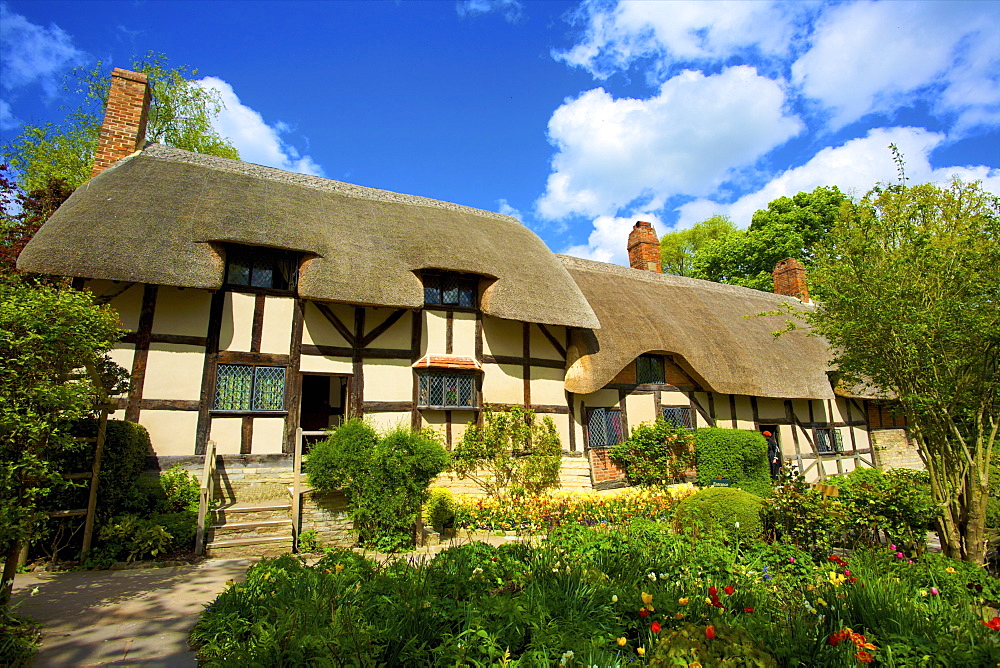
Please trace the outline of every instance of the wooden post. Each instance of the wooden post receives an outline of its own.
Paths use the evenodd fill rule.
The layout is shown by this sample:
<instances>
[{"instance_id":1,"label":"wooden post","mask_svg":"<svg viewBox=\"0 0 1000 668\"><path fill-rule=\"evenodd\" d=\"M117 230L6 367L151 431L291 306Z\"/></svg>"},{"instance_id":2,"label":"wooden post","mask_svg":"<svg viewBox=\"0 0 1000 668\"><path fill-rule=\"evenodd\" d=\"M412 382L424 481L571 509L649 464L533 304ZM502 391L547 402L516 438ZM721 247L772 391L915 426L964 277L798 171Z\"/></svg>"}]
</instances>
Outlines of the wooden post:
<instances>
[{"instance_id":1,"label":"wooden post","mask_svg":"<svg viewBox=\"0 0 1000 668\"><path fill-rule=\"evenodd\" d=\"M206 445L205 459L200 490L195 551L196 555L202 555L205 547L206 519L211 509L214 486L214 474L216 466L216 442L209 440Z\"/></svg>"},{"instance_id":2,"label":"wooden post","mask_svg":"<svg viewBox=\"0 0 1000 668\"><path fill-rule=\"evenodd\" d=\"M291 505L293 538L293 550L298 553L298 539L301 527L301 468L303 444L303 430L299 426L295 433L293 464L293 480Z\"/></svg>"},{"instance_id":3,"label":"wooden post","mask_svg":"<svg viewBox=\"0 0 1000 668\"><path fill-rule=\"evenodd\" d=\"M102 409L98 425L98 430L92 471L82 549L81 555L86 555L91 549L96 510L97 496L103 449L105 442L109 408L106 402Z\"/></svg>"}]
</instances>

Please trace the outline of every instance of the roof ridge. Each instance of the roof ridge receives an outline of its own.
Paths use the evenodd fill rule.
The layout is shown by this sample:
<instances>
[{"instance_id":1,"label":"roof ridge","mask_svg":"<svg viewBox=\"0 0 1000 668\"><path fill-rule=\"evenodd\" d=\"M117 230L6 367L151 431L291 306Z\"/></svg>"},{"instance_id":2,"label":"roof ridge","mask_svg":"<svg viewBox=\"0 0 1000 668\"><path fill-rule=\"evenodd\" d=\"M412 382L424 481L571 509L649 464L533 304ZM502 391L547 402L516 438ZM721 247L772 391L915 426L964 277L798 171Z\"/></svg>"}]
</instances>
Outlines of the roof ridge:
<instances>
[{"instance_id":1,"label":"roof ridge","mask_svg":"<svg viewBox=\"0 0 1000 668\"><path fill-rule=\"evenodd\" d=\"M361 199L429 207L467 213L523 224L515 218L496 212L434 199L363 186L312 175L303 174L229 158L225 158L183 150L157 143L150 143L131 157L144 156L160 160L190 164L225 172L240 174Z\"/></svg>"}]
</instances>

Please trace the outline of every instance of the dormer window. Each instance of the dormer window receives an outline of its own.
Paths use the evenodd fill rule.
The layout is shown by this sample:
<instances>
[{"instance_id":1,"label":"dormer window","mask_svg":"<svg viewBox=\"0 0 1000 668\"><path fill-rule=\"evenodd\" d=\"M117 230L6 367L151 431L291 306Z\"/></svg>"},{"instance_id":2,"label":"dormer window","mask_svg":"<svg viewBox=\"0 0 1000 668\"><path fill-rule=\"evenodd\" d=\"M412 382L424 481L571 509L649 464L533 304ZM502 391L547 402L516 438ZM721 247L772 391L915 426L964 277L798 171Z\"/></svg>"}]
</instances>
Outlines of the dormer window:
<instances>
[{"instance_id":1,"label":"dormer window","mask_svg":"<svg viewBox=\"0 0 1000 668\"><path fill-rule=\"evenodd\" d=\"M473 309L477 307L478 278L474 276L446 273L429 273L425 272L422 276L424 288L425 305L434 306L446 306Z\"/></svg>"},{"instance_id":2,"label":"dormer window","mask_svg":"<svg viewBox=\"0 0 1000 668\"><path fill-rule=\"evenodd\" d=\"M226 246L226 284L233 286L283 291L294 291L297 286L298 263L299 257L297 253L277 249L243 246Z\"/></svg>"},{"instance_id":3,"label":"dormer window","mask_svg":"<svg viewBox=\"0 0 1000 668\"><path fill-rule=\"evenodd\" d=\"M637 383L642 384L665 384L665 369L663 356L659 355L640 355L636 361L636 371Z\"/></svg>"}]
</instances>

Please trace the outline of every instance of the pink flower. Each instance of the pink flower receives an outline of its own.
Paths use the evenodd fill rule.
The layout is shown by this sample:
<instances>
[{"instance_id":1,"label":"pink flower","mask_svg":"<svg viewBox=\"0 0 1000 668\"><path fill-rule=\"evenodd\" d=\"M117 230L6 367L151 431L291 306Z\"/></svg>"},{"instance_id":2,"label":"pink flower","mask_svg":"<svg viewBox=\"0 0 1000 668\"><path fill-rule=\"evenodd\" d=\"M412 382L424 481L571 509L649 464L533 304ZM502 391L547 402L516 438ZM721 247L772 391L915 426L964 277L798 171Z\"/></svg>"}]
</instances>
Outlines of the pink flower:
<instances>
[{"instance_id":1,"label":"pink flower","mask_svg":"<svg viewBox=\"0 0 1000 668\"><path fill-rule=\"evenodd\" d=\"M888 548L892 551L896 551L897 550L897 546L895 544L891 544Z\"/></svg>"},{"instance_id":2,"label":"pink flower","mask_svg":"<svg viewBox=\"0 0 1000 668\"><path fill-rule=\"evenodd\" d=\"M896 558L901 559L905 558L902 552L897 552L896 554Z\"/></svg>"},{"instance_id":3,"label":"pink flower","mask_svg":"<svg viewBox=\"0 0 1000 668\"><path fill-rule=\"evenodd\" d=\"M844 575L848 577L851 575L851 571L849 570L845 570L844 573Z\"/></svg>"},{"instance_id":4,"label":"pink flower","mask_svg":"<svg viewBox=\"0 0 1000 668\"><path fill-rule=\"evenodd\" d=\"M931 587L930 590L929 589L931 595L939 595L939 590L935 587Z\"/></svg>"},{"instance_id":5,"label":"pink flower","mask_svg":"<svg viewBox=\"0 0 1000 668\"><path fill-rule=\"evenodd\" d=\"M789 563L795 563L795 558L793 557L789 557Z\"/></svg>"}]
</instances>

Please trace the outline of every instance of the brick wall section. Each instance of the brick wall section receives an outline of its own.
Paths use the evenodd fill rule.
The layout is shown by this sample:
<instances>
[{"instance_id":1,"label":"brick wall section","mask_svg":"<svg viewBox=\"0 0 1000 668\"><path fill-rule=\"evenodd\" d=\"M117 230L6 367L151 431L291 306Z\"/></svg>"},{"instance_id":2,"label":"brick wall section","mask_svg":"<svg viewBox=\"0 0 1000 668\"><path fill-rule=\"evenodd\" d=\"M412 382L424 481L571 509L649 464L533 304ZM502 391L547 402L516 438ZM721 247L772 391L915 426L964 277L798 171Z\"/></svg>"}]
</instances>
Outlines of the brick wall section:
<instances>
[{"instance_id":1,"label":"brick wall section","mask_svg":"<svg viewBox=\"0 0 1000 668\"><path fill-rule=\"evenodd\" d=\"M116 67L111 74L111 84L103 123L95 154L92 178L119 160L133 153L144 145L149 106L151 94L146 75L121 69Z\"/></svg>"},{"instance_id":2,"label":"brick wall section","mask_svg":"<svg viewBox=\"0 0 1000 668\"><path fill-rule=\"evenodd\" d=\"M867 407L869 424L872 429L896 427L906 427L906 422L905 417L900 413L894 410L892 404L881 403L873 401L869 401Z\"/></svg>"},{"instance_id":3,"label":"brick wall section","mask_svg":"<svg viewBox=\"0 0 1000 668\"><path fill-rule=\"evenodd\" d=\"M906 468L923 470L925 466L920 457L916 446L908 437L906 430L902 428L883 428L870 430L870 437L873 447L876 465L883 470L895 468Z\"/></svg>"},{"instance_id":4,"label":"brick wall section","mask_svg":"<svg viewBox=\"0 0 1000 668\"><path fill-rule=\"evenodd\" d=\"M662 269L659 240L650 222L638 221L629 235L627 248L631 267L638 269L662 273Z\"/></svg>"},{"instance_id":5,"label":"brick wall section","mask_svg":"<svg viewBox=\"0 0 1000 668\"><path fill-rule=\"evenodd\" d=\"M345 547L353 547L357 542L356 537L352 534L353 524L348 514L347 500L342 494L336 493L326 494L312 491L303 494L301 510L301 531L315 531L320 545L324 547L338 546Z\"/></svg>"},{"instance_id":6,"label":"brick wall section","mask_svg":"<svg viewBox=\"0 0 1000 668\"><path fill-rule=\"evenodd\" d=\"M794 296L805 302L809 302L805 268L799 261L793 258L788 258L777 263L772 274L774 286L774 293L789 296Z\"/></svg>"},{"instance_id":7,"label":"brick wall section","mask_svg":"<svg viewBox=\"0 0 1000 668\"><path fill-rule=\"evenodd\" d=\"M625 473L623 468L610 459L608 450L604 448L596 448L588 450L588 455L590 460L593 483L596 486L608 483L625 481Z\"/></svg>"}]
</instances>

